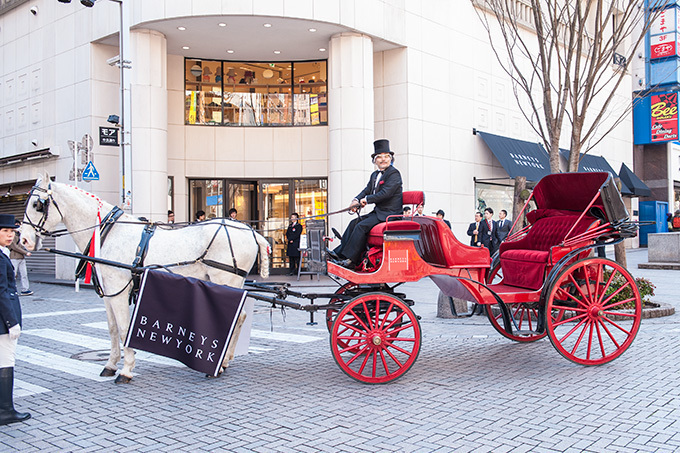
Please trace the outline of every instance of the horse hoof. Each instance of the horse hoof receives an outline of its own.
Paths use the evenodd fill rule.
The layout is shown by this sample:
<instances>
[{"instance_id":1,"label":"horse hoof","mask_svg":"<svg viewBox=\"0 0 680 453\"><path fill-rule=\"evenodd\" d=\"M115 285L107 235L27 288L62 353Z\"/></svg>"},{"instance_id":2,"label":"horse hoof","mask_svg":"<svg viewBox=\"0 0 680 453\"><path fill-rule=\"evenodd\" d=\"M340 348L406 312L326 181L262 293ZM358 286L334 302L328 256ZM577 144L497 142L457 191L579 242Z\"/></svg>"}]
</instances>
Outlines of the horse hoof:
<instances>
[{"instance_id":1,"label":"horse hoof","mask_svg":"<svg viewBox=\"0 0 680 453\"><path fill-rule=\"evenodd\" d=\"M119 374L116 378L114 382L117 384L129 384L132 378Z\"/></svg>"},{"instance_id":2,"label":"horse hoof","mask_svg":"<svg viewBox=\"0 0 680 453\"><path fill-rule=\"evenodd\" d=\"M113 370L105 367L100 374L101 377L112 377L116 375L116 370Z\"/></svg>"}]
</instances>

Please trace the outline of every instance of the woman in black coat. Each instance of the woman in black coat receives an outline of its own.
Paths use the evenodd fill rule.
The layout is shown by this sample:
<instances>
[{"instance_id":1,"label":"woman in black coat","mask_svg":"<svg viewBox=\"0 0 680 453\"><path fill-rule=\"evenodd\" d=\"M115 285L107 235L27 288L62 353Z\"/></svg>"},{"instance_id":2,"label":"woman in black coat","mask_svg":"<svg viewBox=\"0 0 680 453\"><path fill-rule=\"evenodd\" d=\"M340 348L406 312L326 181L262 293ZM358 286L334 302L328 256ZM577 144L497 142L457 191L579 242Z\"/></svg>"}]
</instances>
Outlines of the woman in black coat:
<instances>
[{"instance_id":1,"label":"woman in black coat","mask_svg":"<svg viewBox=\"0 0 680 453\"><path fill-rule=\"evenodd\" d=\"M297 275L300 256L299 246L300 248L300 239L302 232L302 226L298 222L299 217L297 213L292 213L290 217L290 223L286 231L287 247L287 255L289 258L289 275Z\"/></svg>"},{"instance_id":2,"label":"woman in black coat","mask_svg":"<svg viewBox=\"0 0 680 453\"><path fill-rule=\"evenodd\" d=\"M14 240L16 226L14 215L0 214L0 347L0 425L23 421L30 418L30 413L20 413L15 410L13 404L13 391L15 356L16 347L21 331L21 308L17 291L13 266L8 256L9 252L7 248Z\"/></svg>"}]
</instances>

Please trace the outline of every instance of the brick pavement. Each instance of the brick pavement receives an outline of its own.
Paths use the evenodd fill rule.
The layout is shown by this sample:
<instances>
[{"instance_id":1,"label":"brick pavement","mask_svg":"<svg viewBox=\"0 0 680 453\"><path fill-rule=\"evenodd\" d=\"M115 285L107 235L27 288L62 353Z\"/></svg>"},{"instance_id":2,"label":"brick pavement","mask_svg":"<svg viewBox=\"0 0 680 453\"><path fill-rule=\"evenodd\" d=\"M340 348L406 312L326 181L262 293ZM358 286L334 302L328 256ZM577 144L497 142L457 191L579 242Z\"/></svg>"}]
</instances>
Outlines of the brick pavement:
<instances>
[{"instance_id":1,"label":"brick pavement","mask_svg":"<svg viewBox=\"0 0 680 453\"><path fill-rule=\"evenodd\" d=\"M371 386L356 382L341 373L330 353L325 325L307 326L308 314L287 310L286 317L258 303L253 328L321 338L304 344L257 338L250 343L264 350L238 358L222 377L214 380L188 369L139 360L131 385L114 385L111 379L103 382L59 371L52 363L37 365L18 357L17 380L46 390L15 397L17 408L32 411L33 417L29 422L0 427L0 451L232 451L236 452L307 451L406 451L581 452L680 451L680 392L676 382L680 371L680 315L645 320L633 345L617 360L601 367L582 367L563 359L546 339L530 344L516 344L498 335L484 318L436 319L436 289L429 280L403 286L408 296L416 300L415 311L422 316L423 342L419 360L403 378L387 385ZM21 336L20 346L58 355L65 360L84 351L84 347L62 341L69 332L107 341L107 332L90 326L104 321L103 303L88 289L76 294L70 287L34 283L35 296L22 298L26 329L54 329L54 339L28 334ZM636 263L646 259L646 251L630 251L628 265L634 275L644 275L657 284L659 299L677 306L674 283L680 271L636 270Z\"/></svg>"}]
</instances>

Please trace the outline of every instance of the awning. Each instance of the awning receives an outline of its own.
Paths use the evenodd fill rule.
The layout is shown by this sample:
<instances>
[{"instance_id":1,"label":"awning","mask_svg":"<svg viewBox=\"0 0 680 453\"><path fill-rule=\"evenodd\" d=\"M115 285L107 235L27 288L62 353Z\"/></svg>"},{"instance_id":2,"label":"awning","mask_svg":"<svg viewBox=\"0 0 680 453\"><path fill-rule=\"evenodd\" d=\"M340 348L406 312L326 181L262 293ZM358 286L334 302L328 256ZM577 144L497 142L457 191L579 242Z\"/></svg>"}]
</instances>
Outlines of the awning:
<instances>
[{"instance_id":1,"label":"awning","mask_svg":"<svg viewBox=\"0 0 680 453\"><path fill-rule=\"evenodd\" d=\"M601 156L597 156L589 154L581 154L580 157L578 171L581 172L605 172L609 173L614 177L618 177L617 173L616 173L606 159ZM621 179L621 194L626 195L633 195L631 190L623 179ZM560 153L563 158L568 161L569 155L569 150L560 149Z\"/></svg>"},{"instance_id":2,"label":"awning","mask_svg":"<svg viewBox=\"0 0 680 453\"><path fill-rule=\"evenodd\" d=\"M511 178L515 178L519 176L525 176L528 181L538 181L545 176L550 173L550 167L548 155L539 144L491 134L485 132L477 131L492 152Z\"/></svg>"},{"instance_id":3,"label":"awning","mask_svg":"<svg viewBox=\"0 0 680 453\"><path fill-rule=\"evenodd\" d=\"M622 183L626 185L630 190L634 196L651 196L651 191L649 187L631 170L623 162L619 172L619 177Z\"/></svg>"}]
</instances>

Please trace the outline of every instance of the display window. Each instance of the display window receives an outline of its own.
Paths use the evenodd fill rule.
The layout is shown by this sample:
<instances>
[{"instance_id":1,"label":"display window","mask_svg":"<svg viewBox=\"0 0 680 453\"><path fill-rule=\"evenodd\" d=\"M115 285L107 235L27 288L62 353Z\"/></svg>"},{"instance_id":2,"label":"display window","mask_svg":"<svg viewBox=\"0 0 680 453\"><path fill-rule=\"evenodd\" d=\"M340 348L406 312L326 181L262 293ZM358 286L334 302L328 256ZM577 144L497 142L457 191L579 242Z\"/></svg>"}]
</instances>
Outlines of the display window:
<instances>
[{"instance_id":1,"label":"display window","mask_svg":"<svg viewBox=\"0 0 680 453\"><path fill-rule=\"evenodd\" d=\"M190 201L189 206L191 217L199 210L205 211L208 218L227 216L230 209L237 209L236 220L250 225L269 241L272 251L270 265L272 270L287 270L285 235L291 212L297 212L301 218L300 222L304 227L307 217L327 214L327 179L278 179L256 180L212 179L190 179L189 183L190 189Z\"/></svg>"},{"instance_id":2,"label":"display window","mask_svg":"<svg viewBox=\"0 0 680 453\"><path fill-rule=\"evenodd\" d=\"M326 60L305 62L245 62L202 60L186 58L185 63L185 124L199 125L252 126L307 126L328 125L327 93L327 64Z\"/></svg>"}]
</instances>

